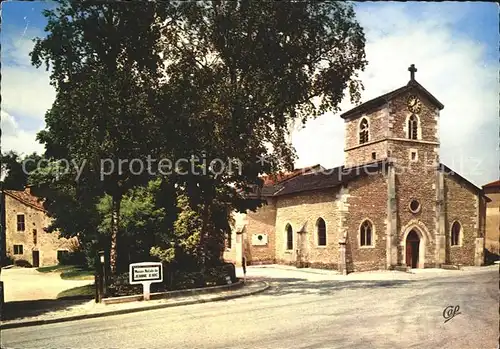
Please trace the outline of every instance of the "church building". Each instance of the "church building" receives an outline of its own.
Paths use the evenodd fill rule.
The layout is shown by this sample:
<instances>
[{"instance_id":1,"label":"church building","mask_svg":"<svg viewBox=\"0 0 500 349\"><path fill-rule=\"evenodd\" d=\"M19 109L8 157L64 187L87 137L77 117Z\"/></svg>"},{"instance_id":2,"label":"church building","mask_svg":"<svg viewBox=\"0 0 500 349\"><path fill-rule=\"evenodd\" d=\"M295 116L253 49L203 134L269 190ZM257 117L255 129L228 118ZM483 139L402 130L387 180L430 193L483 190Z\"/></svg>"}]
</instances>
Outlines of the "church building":
<instances>
[{"instance_id":1,"label":"church building","mask_svg":"<svg viewBox=\"0 0 500 349\"><path fill-rule=\"evenodd\" d=\"M263 185L256 194L266 203L254 212L236 213L233 234L228 240L224 258L240 266L243 255L248 265L277 263L297 266L336 269L343 273L358 271L438 267L457 268L463 265L483 265L484 255L485 196L481 189L440 162L439 119L443 104L415 80L416 67L410 65L410 81L404 86L362 104L340 115L345 125L344 166L327 169L318 165L278 176L265 177Z\"/></svg>"}]
</instances>

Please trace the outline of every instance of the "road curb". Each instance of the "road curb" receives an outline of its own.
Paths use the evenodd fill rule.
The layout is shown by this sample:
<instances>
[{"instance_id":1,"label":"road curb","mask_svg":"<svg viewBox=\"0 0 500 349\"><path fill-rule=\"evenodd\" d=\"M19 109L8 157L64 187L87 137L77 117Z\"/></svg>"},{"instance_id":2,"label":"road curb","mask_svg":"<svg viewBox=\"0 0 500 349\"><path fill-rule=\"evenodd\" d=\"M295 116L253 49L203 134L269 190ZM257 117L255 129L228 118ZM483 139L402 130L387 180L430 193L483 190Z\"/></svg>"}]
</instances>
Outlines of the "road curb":
<instances>
[{"instance_id":1,"label":"road curb","mask_svg":"<svg viewBox=\"0 0 500 349\"><path fill-rule=\"evenodd\" d=\"M35 326L49 324L95 318L118 315L127 314L151 310L187 305L206 303L233 299L257 294L266 291L270 286L266 281L258 281L263 283L265 285L258 289L245 292L238 294L233 294L215 297L208 299L189 300L166 304L161 304L132 309L123 309L101 313L76 315L62 318L39 320L11 323L1 324L0 329L9 329L23 327Z\"/></svg>"},{"instance_id":2,"label":"road curb","mask_svg":"<svg viewBox=\"0 0 500 349\"><path fill-rule=\"evenodd\" d=\"M196 295L205 294L215 293L221 290L236 290L244 287L244 282L240 280L236 282L228 285L213 286L209 287L197 288L190 289L153 293L149 296L151 300L156 300L166 298L174 298L184 296ZM143 299L143 294L138 295L115 297L103 298L102 303L106 305L138 301Z\"/></svg>"}]
</instances>

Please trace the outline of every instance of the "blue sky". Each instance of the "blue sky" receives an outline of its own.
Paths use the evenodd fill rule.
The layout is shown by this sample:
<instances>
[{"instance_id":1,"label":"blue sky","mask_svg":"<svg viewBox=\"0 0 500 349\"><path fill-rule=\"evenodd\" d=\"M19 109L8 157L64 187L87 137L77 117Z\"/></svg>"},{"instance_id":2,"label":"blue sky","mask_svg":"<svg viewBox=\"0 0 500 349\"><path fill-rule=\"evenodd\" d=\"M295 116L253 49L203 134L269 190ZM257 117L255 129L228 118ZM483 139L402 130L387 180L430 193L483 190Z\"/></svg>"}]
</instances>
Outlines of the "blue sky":
<instances>
[{"instance_id":1,"label":"blue sky","mask_svg":"<svg viewBox=\"0 0 500 349\"><path fill-rule=\"evenodd\" d=\"M498 24L498 5L493 3L455 2L356 2L356 13L367 35L366 53L369 64L365 72L360 75L365 85L363 100L374 97L406 83L408 79L406 67L414 62L418 69L417 78L426 88L445 104L441 119L441 155L443 162L453 168L453 164L464 163L461 174L479 184L498 179L498 49L499 45ZM55 96L44 67L37 69L31 66L28 55L31 50L33 37L44 35L46 20L42 13L43 9L55 6L53 2L14 1L1 3L2 15L1 47L2 73L2 151L15 150L22 153L41 152L44 148L34 140L37 132L44 127L44 113L51 105ZM304 129L293 133L293 142L299 156L297 166L306 166L319 163L326 167L340 165L343 161L343 125L339 116L327 114L309 122ZM345 110L351 107L347 100L343 105ZM324 148L329 148L332 152L325 152Z\"/></svg>"},{"instance_id":2,"label":"blue sky","mask_svg":"<svg viewBox=\"0 0 500 349\"><path fill-rule=\"evenodd\" d=\"M392 3L386 6L406 8L405 9L413 14L417 20L424 16L430 11L450 11L457 13L458 20L454 25L454 30L458 33L469 36L472 39L485 44L487 48L487 59L498 60L498 5L494 3L484 2L444 2L439 4L435 3L419 2L396 3ZM2 34L5 29L5 36L11 36L23 31L28 21L31 27L43 30L46 24L46 19L42 14L43 10L56 6L56 2L46 1L12 1L10 2L2 2ZM356 7L366 12L384 5L376 2L358 2Z\"/></svg>"},{"instance_id":3,"label":"blue sky","mask_svg":"<svg viewBox=\"0 0 500 349\"><path fill-rule=\"evenodd\" d=\"M367 11L378 9L382 6L397 8L404 8L417 22L429 15L429 12L438 12L450 14L454 16L453 31L460 35L464 35L475 41L483 43L487 48L486 59L498 61L498 53L499 37L498 33L499 23L499 18L498 5L494 3L482 2L444 2L440 3L434 2L414 1L412 2L403 2L399 3L393 2L386 4L374 2L361 2L356 4L357 8Z\"/></svg>"}]
</instances>

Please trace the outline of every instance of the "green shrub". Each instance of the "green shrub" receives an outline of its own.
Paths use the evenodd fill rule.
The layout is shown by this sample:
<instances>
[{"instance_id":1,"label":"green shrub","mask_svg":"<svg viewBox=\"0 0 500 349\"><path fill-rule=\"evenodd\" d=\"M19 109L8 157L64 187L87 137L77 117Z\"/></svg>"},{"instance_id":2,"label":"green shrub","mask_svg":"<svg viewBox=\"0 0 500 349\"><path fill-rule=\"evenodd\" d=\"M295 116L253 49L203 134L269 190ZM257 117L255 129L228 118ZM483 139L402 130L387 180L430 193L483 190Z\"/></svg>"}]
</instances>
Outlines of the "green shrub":
<instances>
[{"instance_id":1,"label":"green shrub","mask_svg":"<svg viewBox=\"0 0 500 349\"><path fill-rule=\"evenodd\" d=\"M163 292L167 291L197 288L206 286L227 285L226 277L229 276L232 282L237 282L234 264L226 263L208 269L204 275L199 271L192 271L176 270L170 265L165 265L163 270L164 274L162 283L155 283L151 285L151 292ZM143 290L142 285L129 285L129 273L127 272L118 275L109 277L108 282L108 289L110 296L115 296L135 295L142 294Z\"/></svg>"},{"instance_id":2,"label":"green shrub","mask_svg":"<svg viewBox=\"0 0 500 349\"><path fill-rule=\"evenodd\" d=\"M8 255L6 256L2 259L1 266L2 267L14 264L14 260L11 255Z\"/></svg>"},{"instance_id":3,"label":"green shrub","mask_svg":"<svg viewBox=\"0 0 500 349\"><path fill-rule=\"evenodd\" d=\"M23 267L27 268L31 268L32 266L33 265L29 262L25 260L19 259L21 260L15 260L14 263L15 266Z\"/></svg>"},{"instance_id":4,"label":"green shrub","mask_svg":"<svg viewBox=\"0 0 500 349\"><path fill-rule=\"evenodd\" d=\"M58 260L60 265L78 265L82 266L87 264L86 257L83 251L81 250L77 250L68 252L64 251L58 251L61 252L67 252L65 253L58 253Z\"/></svg>"}]
</instances>

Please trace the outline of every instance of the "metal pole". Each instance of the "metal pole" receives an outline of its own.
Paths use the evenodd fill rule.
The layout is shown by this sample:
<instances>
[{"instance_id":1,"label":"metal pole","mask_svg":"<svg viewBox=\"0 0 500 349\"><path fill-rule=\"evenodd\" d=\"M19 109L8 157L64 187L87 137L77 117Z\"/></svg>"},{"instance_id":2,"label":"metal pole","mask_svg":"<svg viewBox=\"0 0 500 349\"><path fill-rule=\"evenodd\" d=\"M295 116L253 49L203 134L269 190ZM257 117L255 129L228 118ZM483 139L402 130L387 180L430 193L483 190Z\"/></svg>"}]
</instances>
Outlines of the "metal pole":
<instances>
[{"instance_id":1,"label":"metal pole","mask_svg":"<svg viewBox=\"0 0 500 349\"><path fill-rule=\"evenodd\" d=\"M95 301L96 303L100 303L102 299L100 289L101 291L101 279L99 274L99 270L96 270L95 275Z\"/></svg>"},{"instance_id":2,"label":"metal pole","mask_svg":"<svg viewBox=\"0 0 500 349\"><path fill-rule=\"evenodd\" d=\"M244 255L242 258L242 265L244 276L244 283L246 280L246 259Z\"/></svg>"}]
</instances>

